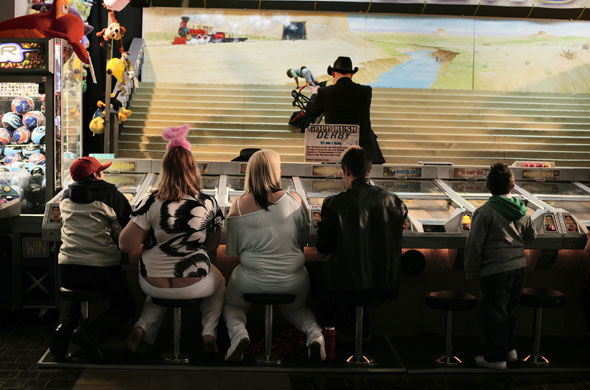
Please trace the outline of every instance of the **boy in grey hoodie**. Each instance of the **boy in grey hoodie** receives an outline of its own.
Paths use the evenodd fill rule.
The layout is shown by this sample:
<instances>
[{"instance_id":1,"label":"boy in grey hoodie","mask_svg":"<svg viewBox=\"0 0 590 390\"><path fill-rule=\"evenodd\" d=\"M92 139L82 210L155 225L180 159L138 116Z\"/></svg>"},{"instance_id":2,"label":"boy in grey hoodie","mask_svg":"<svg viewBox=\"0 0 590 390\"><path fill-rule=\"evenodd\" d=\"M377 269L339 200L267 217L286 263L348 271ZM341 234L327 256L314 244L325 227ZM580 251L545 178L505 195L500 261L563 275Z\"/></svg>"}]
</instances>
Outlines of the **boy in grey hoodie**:
<instances>
[{"instance_id":1,"label":"boy in grey hoodie","mask_svg":"<svg viewBox=\"0 0 590 390\"><path fill-rule=\"evenodd\" d=\"M492 194L488 201L474 212L472 220L472 227L467 239L464 258L464 266L467 279L472 280L480 277L482 327L483 331L483 354L475 358L476 365L496 369L507 369L507 362L518 361L517 353L514 347L514 312L519 301L525 280L527 263L524 250L524 246L536 237L536 232L525 205L517 199L511 196L511 192L514 187L514 177L507 165L500 163L491 165L487 180L487 187Z\"/></svg>"}]
</instances>

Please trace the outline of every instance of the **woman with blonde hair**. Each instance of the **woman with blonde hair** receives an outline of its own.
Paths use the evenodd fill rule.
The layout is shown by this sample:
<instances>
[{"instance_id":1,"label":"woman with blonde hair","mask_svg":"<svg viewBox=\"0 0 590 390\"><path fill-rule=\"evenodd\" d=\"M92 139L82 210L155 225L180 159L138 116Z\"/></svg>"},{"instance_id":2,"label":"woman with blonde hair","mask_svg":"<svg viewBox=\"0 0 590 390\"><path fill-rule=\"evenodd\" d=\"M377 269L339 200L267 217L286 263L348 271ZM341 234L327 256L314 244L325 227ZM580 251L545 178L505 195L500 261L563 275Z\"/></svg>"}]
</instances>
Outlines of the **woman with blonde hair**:
<instances>
[{"instance_id":1,"label":"woman with blonde hair","mask_svg":"<svg viewBox=\"0 0 590 390\"><path fill-rule=\"evenodd\" d=\"M246 326L246 313L250 305L243 298L244 293L282 293L296 295L293 303L279 306L284 317L307 336L308 357L312 360L320 361L325 359L324 341L320 327L311 311L305 305L310 286L309 277L304 264L304 257L302 249L309 237L309 218L303 201L298 194L281 190L281 180L280 157L275 151L263 149L253 154L249 160L246 171L245 184L245 193L233 202L227 220L227 240L226 253L231 256L240 256L240 264L232 272L228 284L223 312L230 339L230 346L224 358L229 361L240 361L250 342Z\"/></svg>"},{"instance_id":2,"label":"woman with blonde hair","mask_svg":"<svg viewBox=\"0 0 590 390\"><path fill-rule=\"evenodd\" d=\"M153 344L167 308L154 304L150 297L169 299L186 299L203 298L201 305L202 319L202 334L205 353L217 353L217 327L223 304L225 281L222 275L211 261L218 246L223 215L214 198L202 192L201 181L197 163L190 149L190 143L184 138L189 128L186 124L182 127L168 128L163 131L163 138L169 141L162 165L157 190L144 199L131 214L131 220L120 235L119 244L121 252L132 252L144 243L140 261L139 285L147 295L141 315L126 342L127 347L134 353L142 339L149 344Z\"/></svg>"}]
</instances>

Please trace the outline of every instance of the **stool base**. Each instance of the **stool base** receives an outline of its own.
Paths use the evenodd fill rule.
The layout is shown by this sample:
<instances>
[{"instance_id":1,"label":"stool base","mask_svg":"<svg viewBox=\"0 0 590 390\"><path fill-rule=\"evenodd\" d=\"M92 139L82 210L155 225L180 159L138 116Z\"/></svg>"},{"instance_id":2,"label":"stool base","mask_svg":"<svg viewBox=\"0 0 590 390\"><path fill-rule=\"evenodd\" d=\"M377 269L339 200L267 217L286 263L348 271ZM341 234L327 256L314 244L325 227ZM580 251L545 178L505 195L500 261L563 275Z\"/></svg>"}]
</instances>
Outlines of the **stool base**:
<instances>
[{"instance_id":1,"label":"stool base","mask_svg":"<svg viewBox=\"0 0 590 390\"><path fill-rule=\"evenodd\" d=\"M530 355L529 355L523 359L523 362L528 365L538 367L545 367L549 365L550 363L548 359L541 355L536 356Z\"/></svg>"},{"instance_id":2,"label":"stool base","mask_svg":"<svg viewBox=\"0 0 590 390\"><path fill-rule=\"evenodd\" d=\"M463 361L456 356L455 355L451 356L450 357L447 362L447 356L444 355L434 360L438 366L448 367L452 367L457 366L463 363Z\"/></svg>"},{"instance_id":3,"label":"stool base","mask_svg":"<svg viewBox=\"0 0 590 390\"><path fill-rule=\"evenodd\" d=\"M272 353L269 355L263 353L255 356L254 359L258 364L269 365L280 365L282 362L280 356L274 353Z\"/></svg>"},{"instance_id":4,"label":"stool base","mask_svg":"<svg viewBox=\"0 0 590 390\"><path fill-rule=\"evenodd\" d=\"M374 359L371 359L364 355L357 356L355 355L351 355L350 357L346 359L346 363L349 365L369 366L374 364Z\"/></svg>"},{"instance_id":5,"label":"stool base","mask_svg":"<svg viewBox=\"0 0 590 390\"><path fill-rule=\"evenodd\" d=\"M161 355L162 359L167 363L174 364L185 364L189 363L190 359L190 355L184 353L180 353L176 354L172 351L171 352L167 352Z\"/></svg>"}]
</instances>

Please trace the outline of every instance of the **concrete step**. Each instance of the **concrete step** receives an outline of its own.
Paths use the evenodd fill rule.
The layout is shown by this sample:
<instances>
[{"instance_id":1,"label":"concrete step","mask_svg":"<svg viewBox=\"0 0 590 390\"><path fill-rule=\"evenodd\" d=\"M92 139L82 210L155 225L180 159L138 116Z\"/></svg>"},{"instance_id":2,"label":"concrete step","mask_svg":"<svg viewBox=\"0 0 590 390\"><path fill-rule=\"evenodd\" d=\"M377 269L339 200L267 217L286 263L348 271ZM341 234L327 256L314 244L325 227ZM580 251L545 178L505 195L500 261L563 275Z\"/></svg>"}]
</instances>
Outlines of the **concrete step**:
<instances>
[{"instance_id":1,"label":"concrete step","mask_svg":"<svg viewBox=\"0 0 590 390\"><path fill-rule=\"evenodd\" d=\"M590 129L585 131L586 135L582 135L578 133L571 134L564 131L503 131L489 131L485 129L477 134L475 130L453 129L447 129L443 132L436 129L401 129L395 128L386 132L379 132L379 141L390 140L394 141L415 139L420 140L446 140L455 138L464 142L493 142L566 144L575 143L585 145L590 144ZM245 129L199 128L194 128L189 131L188 137L236 138L249 139L267 138L281 140L299 140L303 142L304 135L295 129L287 132L274 130L264 131ZM162 129L150 127L130 127L126 126L121 129L121 137L126 136L131 138L146 137L161 138Z\"/></svg>"},{"instance_id":2,"label":"concrete step","mask_svg":"<svg viewBox=\"0 0 590 390\"><path fill-rule=\"evenodd\" d=\"M532 105L517 107L504 105L505 107L498 105L494 108L483 104L473 105L457 102L447 105L439 104L430 106L424 105L410 105L405 102L395 101L385 104L381 100L379 104L375 103L371 106L372 115L381 114L399 115L405 113L434 113L474 115L520 115L529 116L584 117L590 120L590 107L577 106L571 105L556 108L552 105ZM194 113L200 110L235 110L239 109L260 111L273 110L285 110L291 112L299 110L291 104L292 99L277 99L273 101L248 99L239 99L212 101L205 97L201 97L190 101L182 100L160 100L134 99L130 108L134 113L169 113L173 112Z\"/></svg>"},{"instance_id":3,"label":"concrete step","mask_svg":"<svg viewBox=\"0 0 590 390\"><path fill-rule=\"evenodd\" d=\"M549 116L488 114L482 115L473 114L433 113L400 113L395 116L388 113L373 112L370 119L374 124L421 122L433 121L437 123L460 123L466 125L470 123L488 124L501 123L536 123L560 125L575 125L586 126L590 122L590 118L578 116ZM134 111L132 115L134 120L141 121L168 121L201 122L207 120L218 122L234 122L238 120L248 122L278 123L282 121L288 122L293 110L270 109L263 111L235 109L195 109L176 113L146 113Z\"/></svg>"}]
</instances>

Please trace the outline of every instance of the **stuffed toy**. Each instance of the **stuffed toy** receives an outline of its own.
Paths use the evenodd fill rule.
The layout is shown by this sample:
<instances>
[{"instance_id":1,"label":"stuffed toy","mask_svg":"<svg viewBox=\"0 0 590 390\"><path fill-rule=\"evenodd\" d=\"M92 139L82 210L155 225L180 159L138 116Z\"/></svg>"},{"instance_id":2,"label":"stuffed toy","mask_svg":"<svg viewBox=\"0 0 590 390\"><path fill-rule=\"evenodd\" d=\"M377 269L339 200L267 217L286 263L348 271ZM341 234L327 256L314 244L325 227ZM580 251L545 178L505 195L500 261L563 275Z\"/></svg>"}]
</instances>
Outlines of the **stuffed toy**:
<instances>
[{"instance_id":1,"label":"stuffed toy","mask_svg":"<svg viewBox=\"0 0 590 390\"><path fill-rule=\"evenodd\" d=\"M105 103L99 100L97 103L97 109L94 113L91 121L89 127L94 136L97 134L102 134L104 131L104 123L105 113L104 111L106 106Z\"/></svg>"},{"instance_id":2,"label":"stuffed toy","mask_svg":"<svg viewBox=\"0 0 590 390\"><path fill-rule=\"evenodd\" d=\"M169 127L164 129L162 135L163 138L168 141L167 147L167 151L174 147L180 146L190 151L191 149L191 144L186 140L186 136L189 131L189 124L184 125L179 127Z\"/></svg>"},{"instance_id":3,"label":"stuffed toy","mask_svg":"<svg viewBox=\"0 0 590 390\"><path fill-rule=\"evenodd\" d=\"M123 52L120 58L113 58L107 62L106 70L108 74L113 76L117 81L114 88L114 91L111 95L111 104L116 112L117 111L119 120L123 122L131 115L132 111L125 108L125 104L128 102L129 86L132 82L135 87L137 87L137 81L131 63L128 58L128 53Z\"/></svg>"},{"instance_id":4,"label":"stuffed toy","mask_svg":"<svg viewBox=\"0 0 590 390\"><path fill-rule=\"evenodd\" d=\"M82 20L84 28L84 35L81 42L84 47L88 48L90 44L89 40L86 36L93 31L94 27L87 23L82 16L75 7L68 6L68 13L78 17ZM41 3L32 4L31 8L42 13L48 12L51 10L52 4L50 3L41 2Z\"/></svg>"},{"instance_id":5,"label":"stuffed toy","mask_svg":"<svg viewBox=\"0 0 590 390\"><path fill-rule=\"evenodd\" d=\"M120 91L115 92L117 93L111 94L111 105L116 112L117 112L119 121L122 122L126 121L126 120L132 113L132 111L125 108L122 103L118 98Z\"/></svg>"},{"instance_id":6,"label":"stuffed toy","mask_svg":"<svg viewBox=\"0 0 590 390\"><path fill-rule=\"evenodd\" d=\"M94 27L87 23L83 18L75 7L68 6L68 13L78 17L82 20L84 28L84 34L85 36L89 34L93 31ZM51 3L39 3L31 5L31 8L42 13L50 12L52 5Z\"/></svg>"},{"instance_id":7,"label":"stuffed toy","mask_svg":"<svg viewBox=\"0 0 590 390\"><path fill-rule=\"evenodd\" d=\"M74 49L75 52L84 63L89 63L89 58L87 50L81 42L84 36L84 24L80 18L74 15L68 13L68 0L55 0L51 8L50 12L33 14L10 19L0 23L0 37L17 38L61 38L67 40Z\"/></svg>"},{"instance_id":8,"label":"stuffed toy","mask_svg":"<svg viewBox=\"0 0 590 390\"><path fill-rule=\"evenodd\" d=\"M113 11L109 11L110 19L111 17L112 22L109 26L96 33L99 38L103 38L100 41L100 46L104 48L104 42L117 41L119 50L122 54L124 52L123 45L121 40L124 35L126 31L125 27L119 24L116 19Z\"/></svg>"}]
</instances>

